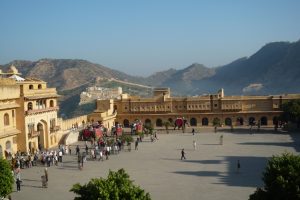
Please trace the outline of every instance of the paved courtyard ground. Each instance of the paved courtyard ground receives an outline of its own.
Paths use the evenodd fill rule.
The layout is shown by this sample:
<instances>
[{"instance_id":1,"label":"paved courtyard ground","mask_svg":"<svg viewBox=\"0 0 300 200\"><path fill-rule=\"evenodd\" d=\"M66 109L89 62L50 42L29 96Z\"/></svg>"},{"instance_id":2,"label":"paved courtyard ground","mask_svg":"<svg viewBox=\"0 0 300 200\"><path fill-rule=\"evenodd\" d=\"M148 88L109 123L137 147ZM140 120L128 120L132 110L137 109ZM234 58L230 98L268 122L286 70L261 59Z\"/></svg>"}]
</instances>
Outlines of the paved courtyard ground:
<instances>
[{"instance_id":1,"label":"paved courtyard ground","mask_svg":"<svg viewBox=\"0 0 300 200\"><path fill-rule=\"evenodd\" d=\"M158 134L159 140L152 143L148 137L143 142L139 144L139 150L124 151L117 155L112 155L109 160L103 162L99 161L88 161L85 165L83 171L78 171L74 147L72 151L73 155L64 157L64 162L62 166L48 168L49 174L49 183L48 188L41 188L41 176L44 172L44 167L36 167L22 170L22 182L21 192L12 192L12 199L17 200L59 200L74 199L74 194L69 191L73 184L78 182L82 184L87 183L92 177L107 177L109 169L114 170L124 168L134 182L146 190L154 200L197 200L201 199L206 200L237 200L248 199L249 195L254 192L255 188L262 185L261 177L268 158L275 154L279 154L285 151L299 153L300 141L300 134L273 133L273 129L267 130L262 130L258 133L250 134L248 129L242 129L236 130L232 133L228 130L221 130L217 133L213 133L213 129L197 129L194 136L190 133L175 132ZM180 160L180 152L182 148L185 148L187 160ZM241 167L240 173L236 173L237 163L240 159ZM224 135L224 140L223 145L219 145L219 139L220 135ZM197 149L193 151L193 139L197 144Z\"/></svg>"}]
</instances>

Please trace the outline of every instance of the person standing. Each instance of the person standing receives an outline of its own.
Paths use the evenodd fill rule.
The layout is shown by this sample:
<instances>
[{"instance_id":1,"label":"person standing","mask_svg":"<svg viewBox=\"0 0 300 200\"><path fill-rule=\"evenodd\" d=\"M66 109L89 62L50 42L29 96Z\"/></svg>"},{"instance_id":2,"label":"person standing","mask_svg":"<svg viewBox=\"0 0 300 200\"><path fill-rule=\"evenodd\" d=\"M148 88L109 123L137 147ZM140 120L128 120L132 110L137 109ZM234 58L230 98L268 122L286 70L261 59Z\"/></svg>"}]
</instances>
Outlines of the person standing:
<instances>
[{"instance_id":1,"label":"person standing","mask_svg":"<svg viewBox=\"0 0 300 200\"><path fill-rule=\"evenodd\" d=\"M223 145L223 135L221 135L220 138L220 145Z\"/></svg>"},{"instance_id":2,"label":"person standing","mask_svg":"<svg viewBox=\"0 0 300 200\"><path fill-rule=\"evenodd\" d=\"M47 166L44 170L46 181L47 183L48 181L48 171Z\"/></svg>"},{"instance_id":3,"label":"person standing","mask_svg":"<svg viewBox=\"0 0 300 200\"><path fill-rule=\"evenodd\" d=\"M79 145L77 145L76 150L76 155L79 155L80 154L80 150Z\"/></svg>"},{"instance_id":4,"label":"person standing","mask_svg":"<svg viewBox=\"0 0 300 200\"><path fill-rule=\"evenodd\" d=\"M240 161L238 159L237 164L237 173L241 172L240 171L241 165L240 166Z\"/></svg>"},{"instance_id":5,"label":"person standing","mask_svg":"<svg viewBox=\"0 0 300 200\"><path fill-rule=\"evenodd\" d=\"M136 139L135 144L135 150L138 150L138 139Z\"/></svg>"},{"instance_id":6,"label":"person standing","mask_svg":"<svg viewBox=\"0 0 300 200\"><path fill-rule=\"evenodd\" d=\"M18 193L21 189L21 182L22 182L19 177L16 179L17 191Z\"/></svg>"},{"instance_id":7,"label":"person standing","mask_svg":"<svg viewBox=\"0 0 300 200\"><path fill-rule=\"evenodd\" d=\"M182 148L181 155L181 160L184 159L186 159L185 154L184 148L183 150Z\"/></svg>"},{"instance_id":8,"label":"person standing","mask_svg":"<svg viewBox=\"0 0 300 200\"><path fill-rule=\"evenodd\" d=\"M192 130L192 133L194 136L195 132L194 127Z\"/></svg>"},{"instance_id":9,"label":"person standing","mask_svg":"<svg viewBox=\"0 0 300 200\"><path fill-rule=\"evenodd\" d=\"M193 143L193 147L195 151L196 149L196 141L194 139Z\"/></svg>"}]
</instances>

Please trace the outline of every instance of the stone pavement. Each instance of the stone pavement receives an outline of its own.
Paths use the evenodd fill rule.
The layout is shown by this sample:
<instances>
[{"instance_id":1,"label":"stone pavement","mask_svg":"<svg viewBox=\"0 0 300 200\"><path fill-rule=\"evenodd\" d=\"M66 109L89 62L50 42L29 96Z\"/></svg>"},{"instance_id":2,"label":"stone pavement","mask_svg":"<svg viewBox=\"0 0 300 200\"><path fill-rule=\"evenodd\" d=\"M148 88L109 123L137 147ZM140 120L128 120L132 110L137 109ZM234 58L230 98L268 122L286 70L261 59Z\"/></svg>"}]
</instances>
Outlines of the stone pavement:
<instances>
[{"instance_id":1,"label":"stone pavement","mask_svg":"<svg viewBox=\"0 0 300 200\"><path fill-rule=\"evenodd\" d=\"M12 196L12 200L60 200L73 199L75 195L69 191L73 184L78 182L82 184L87 183L92 177L107 177L109 169L114 170L124 168L136 185L139 185L148 192L154 200L183 200L187 199L220 200L228 199L235 200L248 199L249 195L254 192L255 188L262 185L261 177L268 158L275 154L279 154L286 151L299 153L300 141L300 134L273 133L272 129L268 130L261 130L260 133L250 134L248 129L235 130L232 134L229 130L221 130L217 133L213 133L213 129L197 129L194 136L190 133L183 134L179 131L173 131L169 134L158 134L159 140L152 143L148 137L143 142L139 144L139 150L135 151L133 144L131 152L124 151L117 155L111 155L109 160L101 161L89 161L84 165L84 169L81 172L77 167L77 158L74 154L76 149L73 147L71 156L64 156L63 161L63 165L48 168L49 180L48 188L41 188L41 177L44 173L44 167L40 166L22 170L21 177L23 181L20 192L13 191ZM186 160L180 161L181 151L184 147L186 154ZM237 160L240 160L241 166L240 172L237 174ZM223 141L223 145L219 145L220 134L224 136ZM193 139L197 144L197 149L193 150ZM80 143L83 147L84 143Z\"/></svg>"}]
</instances>

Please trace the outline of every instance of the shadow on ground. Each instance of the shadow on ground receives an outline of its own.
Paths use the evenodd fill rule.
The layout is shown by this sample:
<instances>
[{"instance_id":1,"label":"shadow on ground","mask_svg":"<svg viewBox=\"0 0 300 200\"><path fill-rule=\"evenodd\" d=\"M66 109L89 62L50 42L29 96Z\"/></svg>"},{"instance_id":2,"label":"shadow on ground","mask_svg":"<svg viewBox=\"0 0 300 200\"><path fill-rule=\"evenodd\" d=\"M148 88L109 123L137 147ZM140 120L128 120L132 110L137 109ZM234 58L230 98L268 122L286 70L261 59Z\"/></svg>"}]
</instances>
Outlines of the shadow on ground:
<instances>
[{"instance_id":1,"label":"shadow on ground","mask_svg":"<svg viewBox=\"0 0 300 200\"><path fill-rule=\"evenodd\" d=\"M261 176L262 178L262 173L267 163L268 158L264 157L252 157L246 156L248 157L234 156L227 156L225 157L221 157L221 160L186 160L183 162L187 162L201 164L218 164L227 163L227 169L225 172L221 171L176 171L171 173L174 173L184 175L192 176L209 177L214 177L218 180L212 184L225 184L229 186L250 187L261 187L262 183ZM239 159L241 167L237 172L237 163Z\"/></svg>"}]
</instances>

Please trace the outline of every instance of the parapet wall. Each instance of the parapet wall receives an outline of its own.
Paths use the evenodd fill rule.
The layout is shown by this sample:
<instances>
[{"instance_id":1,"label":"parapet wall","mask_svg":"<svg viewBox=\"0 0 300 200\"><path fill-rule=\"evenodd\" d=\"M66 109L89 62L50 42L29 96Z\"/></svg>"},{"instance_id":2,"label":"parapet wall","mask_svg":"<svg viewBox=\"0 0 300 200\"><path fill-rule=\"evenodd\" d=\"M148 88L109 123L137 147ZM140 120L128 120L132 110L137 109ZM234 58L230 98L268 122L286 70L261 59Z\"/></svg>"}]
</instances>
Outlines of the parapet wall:
<instances>
[{"instance_id":1,"label":"parapet wall","mask_svg":"<svg viewBox=\"0 0 300 200\"><path fill-rule=\"evenodd\" d=\"M62 118L58 118L58 124L60 127L62 131L69 130L75 127L73 126L77 124L78 124L78 127L82 127L82 122L86 123L87 121L87 115L81 115L83 116L79 116L74 118L63 120Z\"/></svg>"}]
</instances>

